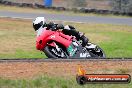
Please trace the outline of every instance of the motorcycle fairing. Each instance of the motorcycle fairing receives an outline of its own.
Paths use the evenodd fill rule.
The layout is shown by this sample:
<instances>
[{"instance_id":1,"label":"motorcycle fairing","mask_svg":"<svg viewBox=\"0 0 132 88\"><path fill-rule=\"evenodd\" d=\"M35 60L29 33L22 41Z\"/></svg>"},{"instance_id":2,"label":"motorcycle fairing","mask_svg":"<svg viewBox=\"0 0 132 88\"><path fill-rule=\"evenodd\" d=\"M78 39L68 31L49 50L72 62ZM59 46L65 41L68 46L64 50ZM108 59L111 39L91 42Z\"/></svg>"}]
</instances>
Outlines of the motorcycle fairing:
<instances>
[{"instance_id":1,"label":"motorcycle fairing","mask_svg":"<svg viewBox=\"0 0 132 88\"><path fill-rule=\"evenodd\" d=\"M36 40L37 40L36 43L36 48L39 50L43 50L45 46L46 46L49 41L54 41L58 42L66 47L66 48L69 47L70 43L71 45L72 39L71 41L72 37L68 35L65 35L61 32L48 30L44 30L42 34L38 36Z\"/></svg>"}]
</instances>

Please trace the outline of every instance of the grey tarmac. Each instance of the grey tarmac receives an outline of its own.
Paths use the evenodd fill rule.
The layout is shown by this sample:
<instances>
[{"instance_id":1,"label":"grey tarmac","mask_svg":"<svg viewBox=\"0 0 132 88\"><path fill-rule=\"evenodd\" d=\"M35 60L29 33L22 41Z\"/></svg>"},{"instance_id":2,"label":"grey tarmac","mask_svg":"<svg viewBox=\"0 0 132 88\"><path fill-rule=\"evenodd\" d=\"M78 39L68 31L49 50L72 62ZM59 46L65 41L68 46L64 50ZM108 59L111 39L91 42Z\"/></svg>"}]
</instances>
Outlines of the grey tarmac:
<instances>
[{"instance_id":1,"label":"grey tarmac","mask_svg":"<svg viewBox=\"0 0 132 88\"><path fill-rule=\"evenodd\" d=\"M0 13L0 17L7 17L16 18L29 19L33 19L39 16L44 16L47 20L62 21L70 22L85 23L96 23L107 24L111 24L124 25L128 25L132 26L132 18L128 17L122 17L124 18L118 17L109 17L103 16L105 17L101 16L82 16L70 15L60 14L56 14L40 13L28 13L24 12L26 13L17 12L7 11L2 11L1 9Z\"/></svg>"}]
</instances>

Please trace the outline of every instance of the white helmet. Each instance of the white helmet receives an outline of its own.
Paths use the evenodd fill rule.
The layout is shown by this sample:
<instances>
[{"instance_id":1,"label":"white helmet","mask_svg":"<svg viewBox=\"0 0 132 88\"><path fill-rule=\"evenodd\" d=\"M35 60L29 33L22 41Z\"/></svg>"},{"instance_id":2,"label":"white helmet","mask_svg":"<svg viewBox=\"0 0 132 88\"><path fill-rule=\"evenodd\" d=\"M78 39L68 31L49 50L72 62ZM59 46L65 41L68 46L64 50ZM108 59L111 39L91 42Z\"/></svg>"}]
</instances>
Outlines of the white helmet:
<instances>
[{"instance_id":1,"label":"white helmet","mask_svg":"<svg viewBox=\"0 0 132 88\"><path fill-rule=\"evenodd\" d=\"M35 31L39 29L40 27L46 23L46 21L44 17L38 17L34 20L33 21L33 27Z\"/></svg>"}]
</instances>

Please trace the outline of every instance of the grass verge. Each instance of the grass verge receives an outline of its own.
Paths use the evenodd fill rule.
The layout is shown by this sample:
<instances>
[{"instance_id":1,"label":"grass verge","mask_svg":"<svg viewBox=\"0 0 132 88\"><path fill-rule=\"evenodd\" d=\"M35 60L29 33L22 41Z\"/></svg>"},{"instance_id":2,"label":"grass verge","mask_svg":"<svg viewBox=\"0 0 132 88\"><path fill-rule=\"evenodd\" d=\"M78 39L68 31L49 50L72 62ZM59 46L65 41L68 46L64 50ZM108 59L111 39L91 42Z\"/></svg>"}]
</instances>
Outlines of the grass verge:
<instances>
[{"instance_id":1,"label":"grass verge","mask_svg":"<svg viewBox=\"0 0 132 88\"><path fill-rule=\"evenodd\" d=\"M8 79L4 79L0 78L0 88L90 88L88 87L93 88L132 88L132 83L128 84L87 84L82 86L77 84L76 80L74 79L76 78L69 78L71 79L65 78L53 77L45 76L41 76L36 78L30 79L18 79L14 80Z\"/></svg>"},{"instance_id":2,"label":"grass verge","mask_svg":"<svg viewBox=\"0 0 132 88\"><path fill-rule=\"evenodd\" d=\"M5 18L0 18L0 38L1 42L0 43L0 58L45 58L46 56L39 51L38 52L35 48L35 44L36 34L32 27L32 21L30 20L15 19ZM63 24L70 24L74 26L80 31L85 33L85 35L89 38L91 42L95 43L101 47L106 53L107 57L132 57L132 46L131 48L132 42L132 26L122 25L118 25L102 24L84 23L71 23L67 22Z\"/></svg>"}]
</instances>

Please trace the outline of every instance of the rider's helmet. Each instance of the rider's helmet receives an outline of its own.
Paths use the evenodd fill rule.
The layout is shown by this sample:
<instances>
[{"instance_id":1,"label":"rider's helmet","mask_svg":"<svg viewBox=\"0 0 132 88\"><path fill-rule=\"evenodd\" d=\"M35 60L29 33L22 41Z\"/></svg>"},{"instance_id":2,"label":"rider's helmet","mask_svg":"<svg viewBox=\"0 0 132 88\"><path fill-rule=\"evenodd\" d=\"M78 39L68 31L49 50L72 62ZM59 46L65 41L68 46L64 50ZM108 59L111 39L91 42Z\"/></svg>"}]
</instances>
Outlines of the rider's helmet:
<instances>
[{"instance_id":1,"label":"rider's helmet","mask_svg":"<svg viewBox=\"0 0 132 88\"><path fill-rule=\"evenodd\" d=\"M33 22L33 27L36 32L41 26L43 26L46 22L46 21L44 17L38 17L34 19Z\"/></svg>"}]
</instances>

